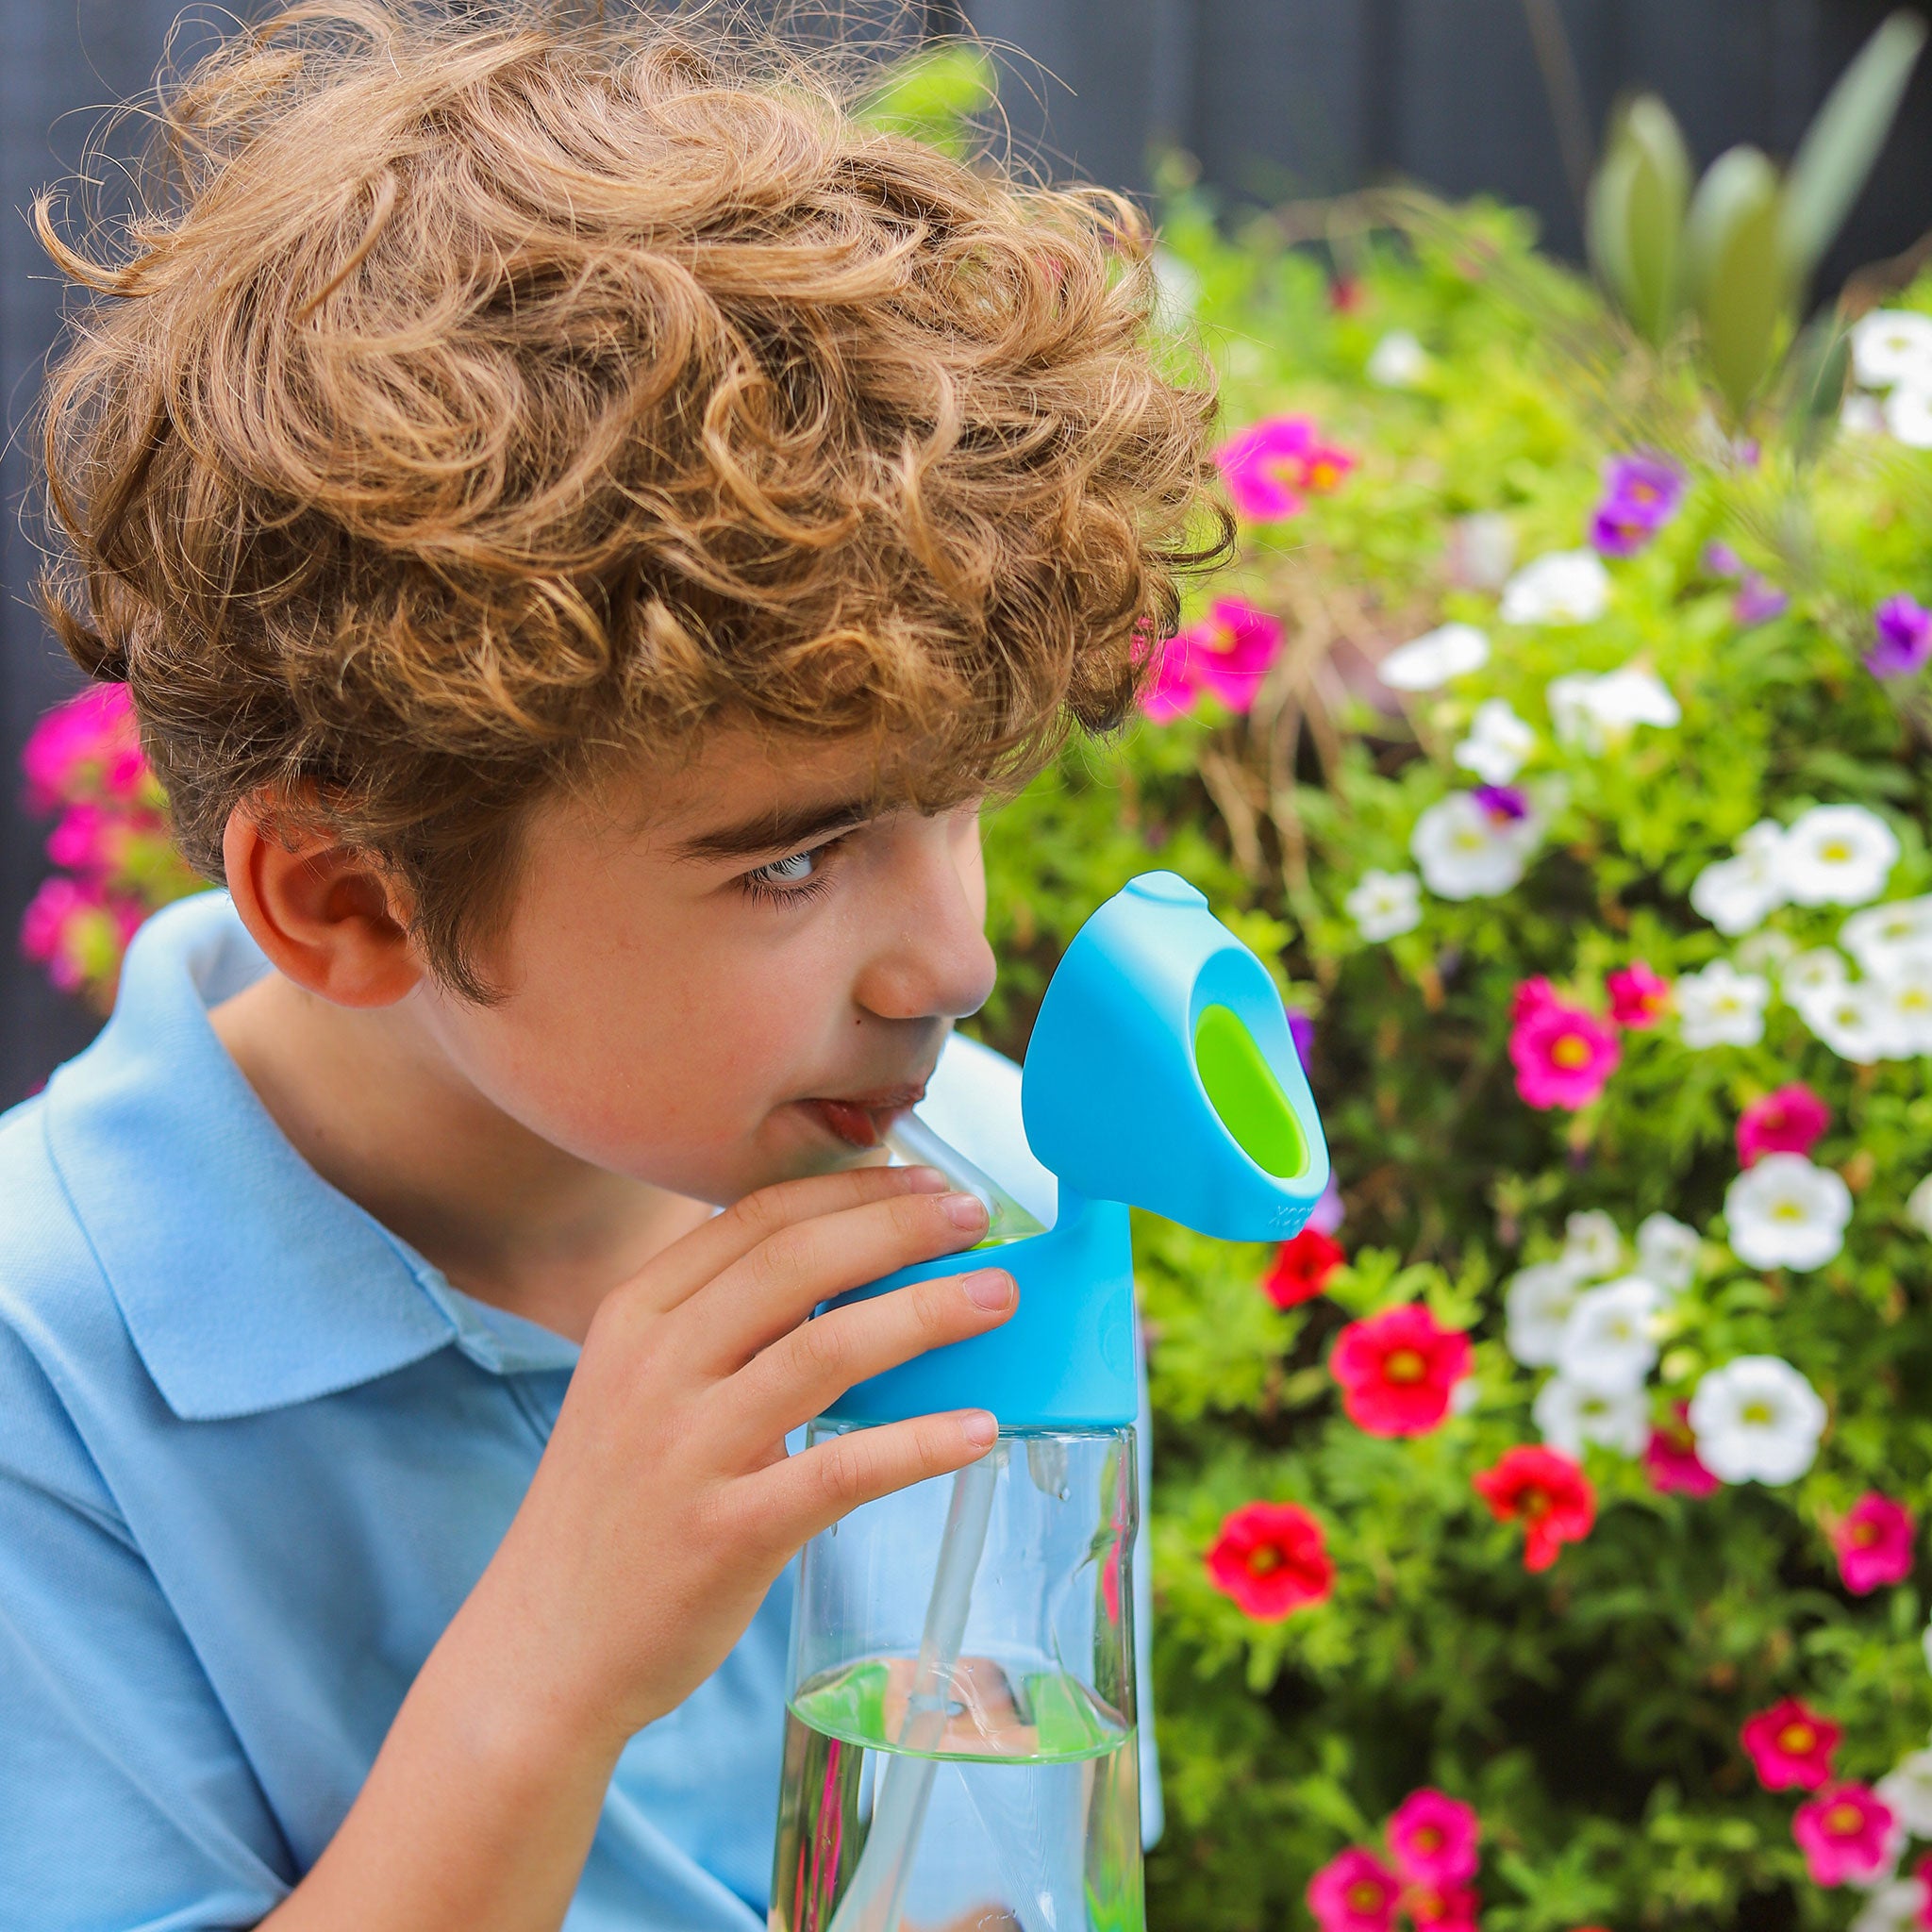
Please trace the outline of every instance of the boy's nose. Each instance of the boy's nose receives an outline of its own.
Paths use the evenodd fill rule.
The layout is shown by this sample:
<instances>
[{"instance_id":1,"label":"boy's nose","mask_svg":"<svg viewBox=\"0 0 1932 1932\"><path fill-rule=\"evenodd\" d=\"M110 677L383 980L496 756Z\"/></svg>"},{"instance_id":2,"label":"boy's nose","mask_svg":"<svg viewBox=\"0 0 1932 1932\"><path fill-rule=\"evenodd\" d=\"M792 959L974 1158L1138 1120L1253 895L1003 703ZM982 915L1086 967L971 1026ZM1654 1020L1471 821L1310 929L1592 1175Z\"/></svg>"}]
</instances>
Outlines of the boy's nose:
<instances>
[{"instance_id":1,"label":"boy's nose","mask_svg":"<svg viewBox=\"0 0 1932 1932\"><path fill-rule=\"evenodd\" d=\"M984 932L985 888L975 842L968 855L957 852L941 837L912 841L919 850L900 861L909 874L906 891L891 894L897 915L881 937L855 989L859 1005L885 1019L961 1018L977 1010L992 992L996 964Z\"/></svg>"}]
</instances>

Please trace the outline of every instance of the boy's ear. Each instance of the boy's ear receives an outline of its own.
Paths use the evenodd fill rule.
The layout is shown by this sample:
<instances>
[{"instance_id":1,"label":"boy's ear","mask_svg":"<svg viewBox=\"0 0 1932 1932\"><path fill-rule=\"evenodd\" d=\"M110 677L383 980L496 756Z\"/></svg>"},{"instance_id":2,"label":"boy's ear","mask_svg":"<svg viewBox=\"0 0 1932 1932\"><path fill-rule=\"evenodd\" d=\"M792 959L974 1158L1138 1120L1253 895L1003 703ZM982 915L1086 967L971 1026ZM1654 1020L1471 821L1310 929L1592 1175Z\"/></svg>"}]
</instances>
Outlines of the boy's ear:
<instances>
[{"instance_id":1,"label":"boy's ear","mask_svg":"<svg viewBox=\"0 0 1932 1932\"><path fill-rule=\"evenodd\" d=\"M278 824L266 801L245 800L231 811L223 839L225 880L240 917L273 966L288 979L333 1004L355 1008L394 1005L419 983L424 974L394 889L368 858L297 822Z\"/></svg>"}]
</instances>

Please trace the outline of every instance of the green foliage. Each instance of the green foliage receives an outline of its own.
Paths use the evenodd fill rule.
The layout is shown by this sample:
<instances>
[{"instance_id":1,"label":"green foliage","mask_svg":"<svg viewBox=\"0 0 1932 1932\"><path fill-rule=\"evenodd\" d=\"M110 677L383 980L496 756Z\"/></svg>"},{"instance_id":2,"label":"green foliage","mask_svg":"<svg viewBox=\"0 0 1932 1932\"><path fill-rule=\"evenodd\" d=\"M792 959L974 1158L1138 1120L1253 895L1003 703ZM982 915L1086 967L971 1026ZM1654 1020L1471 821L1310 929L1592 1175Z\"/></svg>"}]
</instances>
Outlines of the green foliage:
<instances>
[{"instance_id":1,"label":"green foliage","mask_svg":"<svg viewBox=\"0 0 1932 1932\"><path fill-rule=\"evenodd\" d=\"M1220 371L1230 425L1302 411L1358 459L1343 485L1286 524L1249 525L1233 571L1196 597L1238 595L1282 620L1282 651L1245 717L1205 698L1184 718L1070 752L987 826L991 930L1005 974L986 1031L1017 1050L1047 972L1082 917L1137 870L1166 864L1196 880L1318 1023L1312 1074L1344 1196L1350 1264L1320 1298L1284 1311L1258 1286L1271 1256L1143 1219L1138 1246L1156 1412L1157 1702L1169 1824L1149 1873L1152 1923L1214 1932L1305 1924L1308 1876L1425 1782L1474 1804L1484 1824L1484 1924L1507 1932L1612 1927L1842 1927L1861 1896L1813 1886L1790 1831L1795 1794L1764 1791L1737 1741L1741 1721L1784 1694L1800 1695L1844 1726L1840 1774L1874 1780L1924 1738L1932 1713L1917 1578L1858 1597L1840 1584L1829 1526L1871 1488L1924 1510L1932 1471L1932 1246L1904 1205L1932 1163L1932 1104L1920 1060L1844 1062L1775 994L1757 1042L1693 1048L1674 1021L1621 1034L1622 1061L1598 1098L1574 1111L1526 1105L1507 1057L1514 990L1534 975L1600 1013L1608 972L1641 959L1665 977L1835 941L1846 907L1786 905L1748 940L1727 940L1688 905L1692 881L1751 826L1831 802L1869 807L1901 841L1884 897L1932 889L1932 742L1918 685L1887 688L1862 667L1876 602L1901 591L1932 602L1932 458L1874 437L1834 436L1836 405L1810 404L1816 460L1741 460L1671 369L1624 359L1613 322L1583 285L1537 258L1517 216L1406 204L1399 236L1340 208L1325 261L1259 223L1232 243L1185 193L1170 203L1163 235L1198 289L1196 325ZM1471 1490L1471 1476L1539 1434L1529 1407L1545 1376L1506 1347L1503 1291L1514 1271L1559 1252L1568 1215L1605 1209L1624 1237L1662 1209L1704 1237L1699 1281L1669 1305L1649 1399L1663 1423L1712 1367L1758 1352L1794 1363L1831 1408L1816 1464L1796 1482L1662 1495L1635 1458L1588 1445L1598 1523L1541 1575ZM1544 827L1520 886L1461 900L1424 892L1420 924L1384 942L1366 940L1344 903L1367 871L1407 872L1418 817L1474 780L1453 758L1480 701L1504 698L1537 735L1521 777ZM1740 1109L1800 1077L1830 1104L1832 1124L1812 1158L1846 1176L1856 1206L1842 1252L1816 1271L1750 1269L1724 1243ZM1519 560L1583 545L1605 459L1642 442L1669 451L1689 475L1683 507L1639 554L1612 563L1608 608L1579 624L1504 624L1481 540L1507 539ZM1419 1439L1378 1440L1345 1419L1324 1361L1343 1323L1410 1299L1474 1335L1474 1400ZM1278 1623L1257 1624L1212 1586L1202 1559L1228 1511L1255 1498L1301 1503L1323 1524L1339 1570L1332 1596ZM1681 707L1681 722L1566 737L1549 696L1555 679L1633 665L1656 674ZM1450 619L1477 625L1493 641L1482 670L1411 696L1380 686L1370 667L1389 647ZM1745 623L1706 552L1718 540L1790 594L1783 614ZM1378 343L1409 331L1427 356L1396 388L1368 379Z\"/></svg>"}]
</instances>

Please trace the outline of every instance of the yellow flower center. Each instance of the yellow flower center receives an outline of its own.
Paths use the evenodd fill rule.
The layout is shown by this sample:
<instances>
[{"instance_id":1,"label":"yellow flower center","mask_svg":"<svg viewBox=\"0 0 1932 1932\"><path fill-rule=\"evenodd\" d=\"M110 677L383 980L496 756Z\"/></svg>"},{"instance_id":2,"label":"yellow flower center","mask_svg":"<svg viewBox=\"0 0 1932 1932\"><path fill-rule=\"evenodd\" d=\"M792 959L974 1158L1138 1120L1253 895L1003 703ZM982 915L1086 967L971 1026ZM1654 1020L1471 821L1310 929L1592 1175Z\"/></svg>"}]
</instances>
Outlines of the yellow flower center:
<instances>
[{"instance_id":1,"label":"yellow flower center","mask_svg":"<svg viewBox=\"0 0 1932 1932\"><path fill-rule=\"evenodd\" d=\"M1247 1565L1251 1574L1257 1576L1268 1574L1282 1565L1281 1553L1274 1546L1262 1545L1253 1550L1248 1557Z\"/></svg>"},{"instance_id":2,"label":"yellow flower center","mask_svg":"<svg viewBox=\"0 0 1932 1932\"><path fill-rule=\"evenodd\" d=\"M1842 840L1825 841L1819 849L1819 858L1826 862L1835 864L1846 862L1853 855L1852 847Z\"/></svg>"},{"instance_id":3,"label":"yellow flower center","mask_svg":"<svg viewBox=\"0 0 1932 1932\"><path fill-rule=\"evenodd\" d=\"M1841 1804L1829 1808L1823 1821L1827 1831L1835 1836L1849 1837L1857 1835L1863 1824L1863 1815L1857 1807L1850 1804Z\"/></svg>"},{"instance_id":4,"label":"yellow flower center","mask_svg":"<svg viewBox=\"0 0 1932 1932\"><path fill-rule=\"evenodd\" d=\"M1591 1057L1590 1043L1578 1034L1564 1034L1553 1043L1549 1056L1557 1066L1570 1070L1578 1069L1588 1064Z\"/></svg>"},{"instance_id":5,"label":"yellow flower center","mask_svg":"<svg viewBox=\"0 0 1932 1932\"><path fill-rule=\"evenodd\" d=\"M1417 1350L1402 1349L1390 1354L1385 1362L1385 1374L1389 1380L1405 1384L1417 1382L1424 1378L1426 1371L1425 1359Z\"/></svg>"},{"instance_id":6,"label":"yellow flower center","mask_svg":"<svg viewBox=\"0 0 1932 1932\"><path fill-rule=\"evenodd\" d=\"M1802 1756L1813 1750L1816 1740L1816 1733L1808 1724L1793 1723L1779 1733L1777 1740L1780 1749L1792 1756Z\"/></svg>"}]
</instances>

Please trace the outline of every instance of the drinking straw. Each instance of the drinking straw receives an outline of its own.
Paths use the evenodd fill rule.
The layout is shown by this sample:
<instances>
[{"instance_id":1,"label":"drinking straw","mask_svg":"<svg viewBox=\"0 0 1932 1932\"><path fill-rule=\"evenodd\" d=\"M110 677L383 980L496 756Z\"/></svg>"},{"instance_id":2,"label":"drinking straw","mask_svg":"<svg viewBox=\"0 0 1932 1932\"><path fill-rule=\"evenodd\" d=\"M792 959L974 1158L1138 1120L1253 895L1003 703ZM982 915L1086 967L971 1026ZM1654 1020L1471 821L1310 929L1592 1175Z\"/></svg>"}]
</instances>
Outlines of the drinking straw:
<instances>
[{"instance_id":1,"label":"drinking straw","mask_svg":"<svg viewBox=\"0 0 1932 1932\"><path fill-rule=\"evenodd\" d=\"M951 1716L953 1681L970 1609L974 1577L981 1559L1005 1444L996 1444L985 1457L956 1473L906 1715L892 1755L879 1779L869 1835L852 1881L832 1920L829 1932L897 1932L913 1854L921 1833L939 1761L934 1757Z\"/></svg>"}]
</instances>

